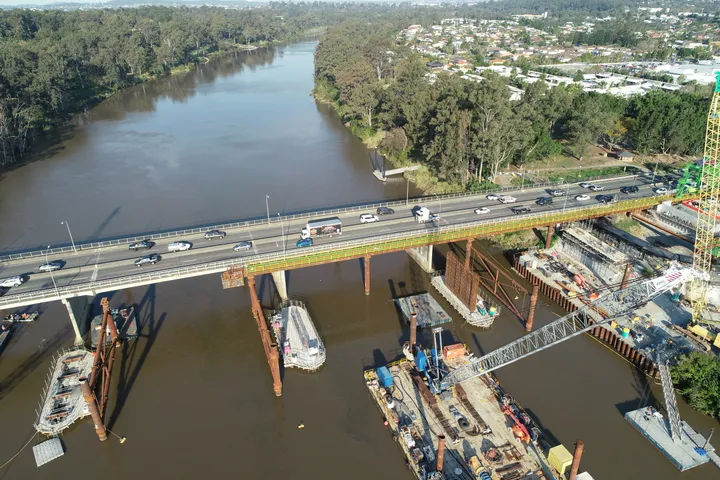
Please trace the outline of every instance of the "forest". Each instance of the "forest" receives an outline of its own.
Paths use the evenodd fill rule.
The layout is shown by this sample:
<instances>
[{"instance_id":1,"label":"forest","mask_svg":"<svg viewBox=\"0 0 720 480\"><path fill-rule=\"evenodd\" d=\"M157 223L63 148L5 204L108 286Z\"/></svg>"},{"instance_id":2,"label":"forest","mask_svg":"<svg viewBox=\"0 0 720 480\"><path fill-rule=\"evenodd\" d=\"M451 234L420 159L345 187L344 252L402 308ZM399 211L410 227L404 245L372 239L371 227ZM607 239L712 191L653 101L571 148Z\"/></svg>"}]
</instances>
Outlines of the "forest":
<instances>
[{"instance_id":1,"label":"forest","mask_svg":"<svg viewBox=\"0 0 720 480\"><path fill-rule=\"evenodd\" d=\"M395 44L389 27L371 29L364 23L347 22L330 29L320 42L315 55L316 97L333 104L343 118L362 137L369 137L381 131L385 134L379 146L384 153L401 162L408 159L427 165L440 180L470 190L476 189L485 180L493 180L497 172L511 163L519 165L564 153L582 159L593 145L600 143L610 148L631 148L645 155L657 153L698 156L702 152L706 117L709 106L710 88L692 92L667 92L659 90L629 99L593 92L585 93L576 85L548 88L543 81L521 86L513 77L505 78L486 71L481 82L466 81L455 74L441 72L432 80L424 60L404 46ZM510 84L525 90L520 100L510 101Z\"/></svg>"}]
</instances>

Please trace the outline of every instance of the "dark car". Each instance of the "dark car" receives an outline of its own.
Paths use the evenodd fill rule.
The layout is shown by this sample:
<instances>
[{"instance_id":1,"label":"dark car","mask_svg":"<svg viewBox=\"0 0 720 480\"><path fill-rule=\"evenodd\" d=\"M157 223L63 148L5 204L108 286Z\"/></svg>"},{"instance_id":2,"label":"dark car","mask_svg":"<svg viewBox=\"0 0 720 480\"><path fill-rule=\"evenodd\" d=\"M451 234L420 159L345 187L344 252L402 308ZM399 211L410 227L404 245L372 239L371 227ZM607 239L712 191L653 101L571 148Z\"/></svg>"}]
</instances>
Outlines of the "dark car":
<instances>
[{"instance_id":1,"label":"dark car","mask_svg":"<svg viewBox=\"0 0 720 480\"><path fill-rule=\"evenodd\" d=\"M129 246L128 246L130 250L136 251L140 249L151 249L155 244L156 243L146 240L142 240L142 241L129 244Z\"/></svg>"},{"instance_id":2,"label":"dark car","mask_svg":"<svg viewBox=\"0 0 720 480\"><path fill-rule=\"evenodd\" d=\"M614 201L614 197L611 195L599 195L595 198L601 203L605 203L604 204L610 203Z\"/></svg>"},{"instance_id":3,"label":"dark car","mask_svg":"<svg viewBox=\"0 0 720 480\"><path fill-rule=\"evenodd\" d=\"M378 207L376 211L377 215L387 215L394 214L395 212L392 208L386 207Z\"/></svg>"},{"instance_id":4,"label":"dark car","mask_svg":"<svg viewBox=\"0 0 720 480\"><path fill-rule=\"evenodd\" d=\"M553 199L548 197L541 197L536 200L536 204L541 206L546 205L550 205L553 203Z\"/></svg>"},{"instance_id":5,"label":"dark car","mask_svg":"<svg viewBox=\"0 0 720 480\"><path fill-rule=\"evenodd\" d=\"M639 187L635 186L623 186L625 187L621 187L620 192L626 194L631 194L636 193L639 191Z\"/></svg>"},{"instance_id":6,"label":"dark car","mask_svg":"<svg viewBox=\"0 0 720 480\"><path fill-rule=\"evenodd\" d=\"M226 233L222 231L218 230L210 230L204 234L204 238L207 240L220 239L224 238L226 235Z\"/></svg>"},{"instance_id":7,"label":"dark car","mask_svg":"<svg viewBox=\"0 0 720 480\"><path fill-rule=\"evenodd\" d=\"M561 190L557 189L556 190L552 190L551 189L550 194L555 197L559 197L566 196L567 192L565 190Z\"/></svg>"},{"instance_id":8,"label":"dark car","mask_svg":"<svg viewBox=\"0 0 720 480\"><path fill-rule=\"evenodd\" d=\"M149 263L154 265L156 263L161 259L160 255L156 254L152 254L147 256L146 256L139 259L134 262L137 267L140 267L145 264Z\"/></svg>"},{"instance_id":9,"label":"dark car","mask_svg":"<svg viewBox=\"0 0 720 480\"><path fill-rule=\"evenodd\" d=\"M530 213L531 209L528 207L523 206L519 206L517 207L512 207L511 210L513 213L517 215Z\"/></svg>"}]
</instances>

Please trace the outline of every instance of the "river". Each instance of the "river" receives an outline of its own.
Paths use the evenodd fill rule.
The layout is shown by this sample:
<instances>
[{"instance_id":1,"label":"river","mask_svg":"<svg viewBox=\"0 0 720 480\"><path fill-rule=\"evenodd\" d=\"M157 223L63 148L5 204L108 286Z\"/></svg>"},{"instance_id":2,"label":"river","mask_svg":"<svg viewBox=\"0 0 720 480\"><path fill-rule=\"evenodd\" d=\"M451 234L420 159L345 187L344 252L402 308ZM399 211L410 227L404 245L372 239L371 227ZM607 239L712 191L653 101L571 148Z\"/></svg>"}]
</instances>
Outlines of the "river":
<instances>
[{"instance_id":1,"label":"river","mask_svg":"<svg viewBox=\"0 0 720 480\"><path fill-rule=\"evenodd\" d=\"M0 472L0 479L57 478L94 474L113 480L132 478L190 479L223 475L251 479L412 479L361 379L363 367L395 357L407 334L391 302L394 293L428 290L427 279L404 252L373 258L371 295L364 296L360 261L319 266L289 272L289 294L305 299L327 346L327 364L315 375L285 371L283 396L276 399L245 288L223 290L218 276L208 276L113 293L111 304L137 303L143 337L127 345L115 364L109 409L110 430L128 440L99 443L88 420L79 423L62 435L66 455L37 470L29 447ZM401 180L381 184L371 174L370 152L346 130L334 112L312 100L313 41L222 57L188 72L127 89L82 115L51 144L39 148L32 162L3 174L0 180L0 251L69 242L64 222L69 223L76 241L266 215L266 194L271 214L404 196L406 185ZM582 467L599 479L680 479L674 467L624 421L621 413L636 406L646 383L633 368L593 339L582 336L498 371L499 380L541 423L548 433L571 450L578 437L586 443ZM28 441L52 352L73 342L65 307L57 303L45 305L37 323L18 328L0 358L0 463L11 457ZM479 351L488 351L522 335L523 327L505 312L488 333L455 322L448 333ZM717 423L692 411L681 402L681 415L698 430L706 432ZM535 325L553 321L561 311L542 296ZM693 480L716 475L710 465L681 476ZM270 303L272 290L268 277L258 285L265 305ZM441 302L452 317L458 317L445 302Z\"/></svg>"}]
</instances>

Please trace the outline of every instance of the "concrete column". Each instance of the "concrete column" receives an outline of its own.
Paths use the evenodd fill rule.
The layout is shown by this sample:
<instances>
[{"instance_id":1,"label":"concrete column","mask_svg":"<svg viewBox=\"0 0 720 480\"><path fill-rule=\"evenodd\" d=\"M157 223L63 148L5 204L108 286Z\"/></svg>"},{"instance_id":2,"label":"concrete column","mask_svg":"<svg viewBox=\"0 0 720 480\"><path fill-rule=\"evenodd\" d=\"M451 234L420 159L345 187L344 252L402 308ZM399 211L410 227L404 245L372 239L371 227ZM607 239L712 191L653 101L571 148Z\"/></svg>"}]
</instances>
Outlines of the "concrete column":
<instances>
[{"instance_id":1,"label":"concrete column","mask_svg":"<svg viewBox=\"0 0 720 480\"><path fill-rule=\"evenodd\" d=\"M414 248L408 249L407 252L418 264L426 273L433 273L433 268L432 263L433 245L423 246L424 247Z\"/></svg>"},{"instance_id":2,"label":"concrete column","mask_svg":"<svg viewBox=\"0 0 720 480\"><path fill-rule=\"evenodd\" d=\"M286 273L284 270L280 270L271 273L273 279L278 293L282 301L286 301L288 298L286 277Z\"/></svg>"},{"instance_id":3,"label":"concrete column","mask_svg":"<svg viewBox=\"0 0 720 480\"><path fill-rule=\"evenodd\" d=\"M530 300L530 305L527 319L525 327L527 332L530 332L532 329L534 318L535 311L540 289L540 284L536 280L533 284Z\"/></svg>"},{"instance_id":4,"label":"concrete column","mask_svg":"<svg viewBox=\"0 0 720 480\"><path fill-rule=\"evenodd\" d=\"M74 311L69 299L64 298L60 301L65 305L69 315L71 324L73 328L75 334L75 338L74 345L82 345L83 341L78 322L75 315Z\"/></svg>"},{"instance_id":5,"label":"concrete column","mask_svg":"<svg viewBox=\"0 0 720 480\"><path fill-rule=\"evenodd\" d=\"M371 255L364 255L364 284L365 294L368 295L370 294L370 261Z\"/></svg>"},{"instance_id":6,"label":"concrete column","mask_svg":"<svg viewBox=\"0 0 720 480\"><path fill-rule=\"evenodd\" d=\"M471 255L473 239L467 239L466 241L465 256L465 269L468 270L470 269L471 259Z\"/></svg>"},{"instance_id":7,"label":"concrete column","mask_svg":"<svg viewBox=\"0 0 720 480\"><path fill-rule=\"evenodd\" d=\"M554 234L554 225L549 225L547 231L546 235L545 248L547 249L551 247L552 238Z\"/></svg>"},{"instance_id":8,"label":"concrete column","mask_svg":"<svg viewBox=\"0 0 720 480\"><path fill-rule=\"evenodd\" d=\"M582 440L578 440L575 446L575 450L573 456L573 460L569 476L569 480L575 480L577 476L579 468L580 462L584 448L584 443Z\"/></svg>"}]
</instances>

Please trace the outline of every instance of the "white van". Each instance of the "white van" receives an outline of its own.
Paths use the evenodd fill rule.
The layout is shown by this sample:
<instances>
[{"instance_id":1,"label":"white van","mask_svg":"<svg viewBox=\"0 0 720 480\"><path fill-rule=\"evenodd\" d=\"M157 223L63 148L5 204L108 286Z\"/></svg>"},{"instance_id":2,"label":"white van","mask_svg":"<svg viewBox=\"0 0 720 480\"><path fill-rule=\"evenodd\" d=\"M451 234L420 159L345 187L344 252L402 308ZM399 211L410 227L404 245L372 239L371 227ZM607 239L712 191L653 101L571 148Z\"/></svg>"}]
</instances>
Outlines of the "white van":
<instances>
[{"instance_id":1,"label":"white van","mask_svg":"<svg viewBox=\"0 0 720 480\"><path fill-rule=\"evenodd\" d=\"M185 251L190 249L193 245L189 242L185 241L176 241L178 242L173 242L168 245L168 251L171 252Z\"/></svg>"}]
</instances>

